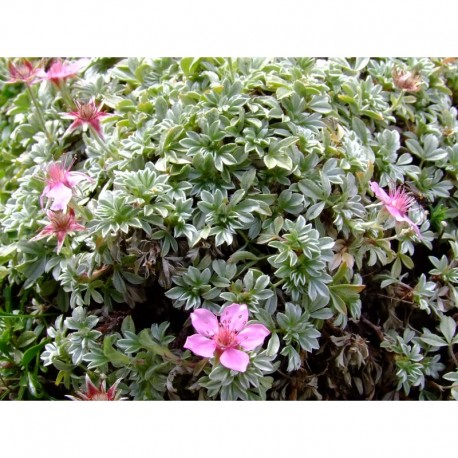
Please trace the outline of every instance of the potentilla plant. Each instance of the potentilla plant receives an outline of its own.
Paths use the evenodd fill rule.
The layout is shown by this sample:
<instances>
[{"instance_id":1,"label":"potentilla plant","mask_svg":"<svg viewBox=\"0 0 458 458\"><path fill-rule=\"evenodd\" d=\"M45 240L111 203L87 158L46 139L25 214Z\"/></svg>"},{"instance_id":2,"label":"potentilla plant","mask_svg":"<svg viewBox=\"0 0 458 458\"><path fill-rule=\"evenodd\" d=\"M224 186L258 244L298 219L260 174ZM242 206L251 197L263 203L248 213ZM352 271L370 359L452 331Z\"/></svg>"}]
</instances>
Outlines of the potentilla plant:
<instances>
[{"instance_id":1,"label":"potentilla plant","mask_svg":"<svg viewBox=\"0 0 458 458\"><path fill-rule=\"evenodd\" d=\"M274 399L457 399L456 313L458 293L458 204L458 126L456 106L458 62L450 59L414 58L238 58L169 58L19 59L0 60L0 399L62 399L66 398L154 400L167 399L257 400Z\"/></svg>"}]
</instances>

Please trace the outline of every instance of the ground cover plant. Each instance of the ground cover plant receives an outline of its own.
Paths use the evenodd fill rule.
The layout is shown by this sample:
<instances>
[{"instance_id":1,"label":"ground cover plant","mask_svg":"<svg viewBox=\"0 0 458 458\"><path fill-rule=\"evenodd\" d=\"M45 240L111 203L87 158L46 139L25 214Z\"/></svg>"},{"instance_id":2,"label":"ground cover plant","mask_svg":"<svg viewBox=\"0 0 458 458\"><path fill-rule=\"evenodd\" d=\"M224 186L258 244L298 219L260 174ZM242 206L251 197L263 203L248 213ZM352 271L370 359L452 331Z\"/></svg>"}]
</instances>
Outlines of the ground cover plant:
<instances>
[{"instance_id":1,"label":"ground cover plant","mask_svg":"<svg viewBox=\"0 0 458 458\"><path fill-rule=\"evenodd\" d=\"M0 59L0 399L163 400L458 399L457 323L458 311L458 190L457 60L446 58L317 59L313 58L164 58Z\"/></svg>"}]
</instances>

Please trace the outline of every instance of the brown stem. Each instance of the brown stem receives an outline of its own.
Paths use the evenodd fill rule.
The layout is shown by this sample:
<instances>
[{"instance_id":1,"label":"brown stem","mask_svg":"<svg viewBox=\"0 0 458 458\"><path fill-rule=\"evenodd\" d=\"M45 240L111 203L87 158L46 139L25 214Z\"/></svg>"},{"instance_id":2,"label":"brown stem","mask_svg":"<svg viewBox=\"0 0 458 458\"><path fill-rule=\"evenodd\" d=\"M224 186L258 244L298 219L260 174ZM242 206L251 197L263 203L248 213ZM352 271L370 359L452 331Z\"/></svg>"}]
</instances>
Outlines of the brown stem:
<instances>
[{"instance_id":1,"label":"brown stem","mask_svg":"<svg viewBox=\"0 0 458 458\"><path fill-rule=\"evenodd\" d=\"M454 362L456 368L457 367L458 369L458 361L453 350L453 345L449 345L448 350L449 348L449 353L452 358Z\"/></svg>"},{"instance_id":2,"label":"brown stem","mask_svg":"<svg viewBox=\"0 0 458 458\"><path fill-rule=\"evenodd\" d=\"M369 320L362 316L361 319L361 320L371 328L373 329L380 341L383 341L384 339L384 335L379 326L377 326Z\"/></svg>"}]
</instances>

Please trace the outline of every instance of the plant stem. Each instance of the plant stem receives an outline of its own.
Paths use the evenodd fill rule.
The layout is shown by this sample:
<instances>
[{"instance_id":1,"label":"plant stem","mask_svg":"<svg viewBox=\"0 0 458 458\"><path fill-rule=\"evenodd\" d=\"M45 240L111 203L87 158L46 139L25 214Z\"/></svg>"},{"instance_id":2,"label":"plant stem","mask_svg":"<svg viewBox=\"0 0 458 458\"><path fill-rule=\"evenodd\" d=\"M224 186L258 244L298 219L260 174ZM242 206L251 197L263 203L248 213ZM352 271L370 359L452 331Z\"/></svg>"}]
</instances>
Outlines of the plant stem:
<instances>
[{"instance_id":1,"label":"plant stem","mask_svg":"<svg viewBox=\"0 0 458 458\"><path fill-rule=\"evenodd\" d=\"M456 368L457 367L458 369L458 360L457 360L453 350L453 345L449 345L448 350L449 348L449 353L454 362Z\"/></svg>"},{"instance_id":2,"label":"plant stem","mask_svg":"<svg viewBox=\"0 0 458 458\"><path fill-rule=\"evenodd\" d=\"M46 127L45 122L42 111L40 105L37 100L33 93L32 89L27 85L26 84L26 88L29 96L36 109L44 132L49 142L52 142L52 138Z\"/></svg>"},{"instance_id":3,"label":"plant stem","mask_svg":"<svg viewBox=\"0 0 458 458\"><path fill-rule=\"evenodd\" d=\"M257 259L250 262L243 266L243 267L239 273L238 272L239 277L244 271L248 269L252 266L258 263L260 261L268 258L272 255L265 255L267 256L262 256L257 258Z\"/></svg>"},{"instance_id":4,"label":"plant stem","mask_svg":"<svg viewBox=\"0 0 458 458\"><path fill-rule=\"evenodd\" d=\"M381 239L376 240L378 241L386 241L397 240L398 236L397 235L393 235L395 236L388 237Z\"/></svg>"},{"instance_id":5,"label":"plant stem","mask_svg":"<svg viewBox=\"0 0 458 458\"><path fill-rule=\"evenodd\" d=\"M394 297L393 297L386 295L381 294L377 294L378 297L382 297L385 298L398 302L407 303L405 304L413 305L414 303L414 302Z\"/></svg>"},{"instance_id":6,"label":"plant stem","mask_svg":"<svg viewBox=\"0 0 458 458\"><path fill-rule=\"evenodd\" d=\"M243 231L239 230L236 231L239 236L241 236L246 243L246 246L250 244L250 242L251 242Z\"/></svg>"},{"instance_id":7,"label":"plant stem","mask_svg":"<svg viewBox=\"0 0 458 458\"><path fill-rule=\"evenodd\" d=\"M449 387L444 386L439 384L438 383L431 380L430 382L429 380L429 383L437 388L442 392L447 389L453 387L453 385Z\"/></svg>"}]
</instances>

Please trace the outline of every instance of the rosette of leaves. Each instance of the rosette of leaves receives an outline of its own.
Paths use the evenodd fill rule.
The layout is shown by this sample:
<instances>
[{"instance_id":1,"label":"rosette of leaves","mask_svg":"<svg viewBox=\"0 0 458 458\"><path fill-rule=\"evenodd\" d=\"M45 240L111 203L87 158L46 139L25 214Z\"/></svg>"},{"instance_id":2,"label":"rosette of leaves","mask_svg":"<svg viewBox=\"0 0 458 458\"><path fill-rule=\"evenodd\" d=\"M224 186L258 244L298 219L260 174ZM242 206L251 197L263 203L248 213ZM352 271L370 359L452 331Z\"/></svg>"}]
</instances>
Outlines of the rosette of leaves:
<instances>
[{"instance_id":1,"label":"rosette of leaves","mask_svg":"<svg viewBox=\"0 0 458 458\"><path fill-rule=\"evenodd\" d=\"M104 239L108 239L108 235L112 236L121 233L128 234L132 228L139 228L144 230L147 234L151 234L152 230L152 225L157 226L162 226L163 219L160 215L148 214L145 209L137 206L135 198L126 194L119 190L114 191L104 191L99 197L97 207L94 213L94 217L91 221L89 226L92 233L100 233Z\"/></svg>"},{"instance_id":2,"label":"rosette of leaves","mask_svg":"<svg viewBox=\"0 0 458 458\"><path fill-rule=\"evenodd\" d=\"M428 375L433 379L437 379L440 372L446 367L440 361L439 354L431 357L425 355L422 351L422 347L418 337L413 330L406 329L401 336L392 331L386 334L385 338L381 344L381 347L395 353L396 376L398 381L396 390L403 389L405 396L408 396L413 387L419 387L420 393L420 397L425 399L434 398L434 393L430 393L425 387ZM425 336L420 339L425 342ZM426 336L427 342L430 336Z\"/></svg>"},{"instance_id":3,"label":"rosette of leaves","mask_svg":"<svg viewBox=\"0 0 458 458\"><path fill-rule=\"evenodd\" d=\"M225 243L229 245L232 244L234 236L237 232L237 230L248 229L254 220L253 212L258 210L259 206L254 199L244 198L246 194L244 190L239 189L228 199L227 194L217 189L213 195L207 191L202 191L201 196L201 201L196 204L201 212L201 216L195 222L197 227L205 225L200 231L200 237L205 239L211 236L215 236L215 245L219 246Z\"/></svg>"},{"instance_id":4,"label":"rosette of leaves","mask_svg":"<svg viewBox=\"0 0 458 458\"><path fill-rule=\"evenodd\" d=\"M284 234L276 236L276 240L271 241L267 244L278 251L267 260L273 267L277 269L274 273L277 278L282 279L283 287L293 300L298 300L302 294L308 294L313 301L318 295L329 299L330 295L327 285L333 278L326 272L326 262L333 258L331 249L335 242L329 237L320 237L318 231L308 224L301 214L295 221L285 219L284 224Z\"/></svg>"},{"instance_id":5,"label":"rosette of leaves","mask_svg":"<svg viewBox=\"0 0 458 458\"><path fill-rule=\"evenodd\" d=\"M221 365L215 365L211 371L207 371L208 375L201 377L198 381L198 386L206 389L206 394L210 399L214 399L218 397L222 400L266 400L267 392L272 386L274 378L268 375L273 373L278 365L278 363L271 363L275 359L275 355L269 355L269 351L265 350L258 353L252 353L250 356L250 362L246 371L242 373L231 370Z\"/></svg>"}]
</instances>

